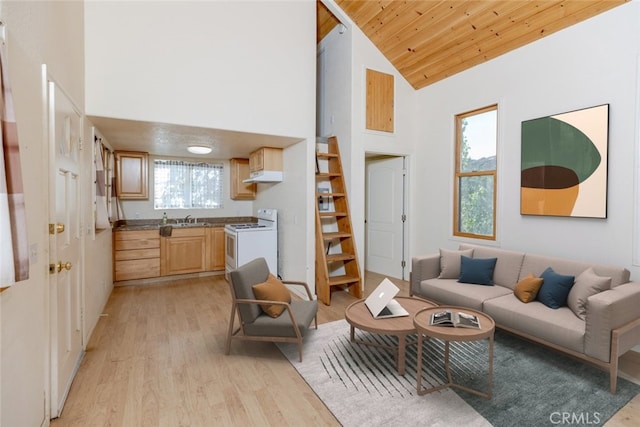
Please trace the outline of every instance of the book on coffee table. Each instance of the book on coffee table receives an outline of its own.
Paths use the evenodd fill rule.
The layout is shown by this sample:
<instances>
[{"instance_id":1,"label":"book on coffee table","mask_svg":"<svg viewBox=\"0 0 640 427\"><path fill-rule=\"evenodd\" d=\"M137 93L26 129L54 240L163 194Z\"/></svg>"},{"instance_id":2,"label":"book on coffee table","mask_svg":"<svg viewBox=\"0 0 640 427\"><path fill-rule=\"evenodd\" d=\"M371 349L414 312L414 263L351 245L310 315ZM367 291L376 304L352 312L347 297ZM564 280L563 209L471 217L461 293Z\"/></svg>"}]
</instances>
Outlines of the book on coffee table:
<instances>
[{"instance_id":1,"label":"book on coffee table","mask_svg":"<svg viewBox=\"0 0 640 427\"><path fill-rule=\"evenodd\" d=\"M444 310L432 314L430 320L430 325L438 326L462 327L480 329L480 322L477 316L468 313L460 312L456 312L449 310Z\"/></svg>"}]
</instances>

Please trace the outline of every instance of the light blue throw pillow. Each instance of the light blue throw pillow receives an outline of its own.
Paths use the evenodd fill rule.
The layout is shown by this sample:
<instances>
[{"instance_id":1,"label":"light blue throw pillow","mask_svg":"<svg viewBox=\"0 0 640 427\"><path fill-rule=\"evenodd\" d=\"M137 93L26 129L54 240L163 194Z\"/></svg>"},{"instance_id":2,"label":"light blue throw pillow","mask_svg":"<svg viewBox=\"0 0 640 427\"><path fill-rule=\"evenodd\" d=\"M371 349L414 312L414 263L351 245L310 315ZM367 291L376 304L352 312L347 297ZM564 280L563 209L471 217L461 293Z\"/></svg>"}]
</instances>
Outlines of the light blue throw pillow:
<instances>
[{"instance_id":1,"label":"light blue throw pillow","mask_svg":"<svg viewBox=\"0 0 640 427\"><path fill-rule=\"evenodd\" d=\"M470 258L465 256L461 256L461 273L457 282L464 283L486 285L494 285L493 278L494 271L497 260L497 258Z\"/></svg>"},{"instance_id":2,"label":"light blue throw pillow","mask_svg":"<svg viewBox=\"0 0 640 427\"><path fill-rule=\"evenodd\" d=\"M539 276L544 280L536 298L536 299L552 309L557 309L563 306L567 305L567 301L569 293L574 283L575 276L569 275L563 275L556 273L550 266Z\"/></svg>"}]
</instances>

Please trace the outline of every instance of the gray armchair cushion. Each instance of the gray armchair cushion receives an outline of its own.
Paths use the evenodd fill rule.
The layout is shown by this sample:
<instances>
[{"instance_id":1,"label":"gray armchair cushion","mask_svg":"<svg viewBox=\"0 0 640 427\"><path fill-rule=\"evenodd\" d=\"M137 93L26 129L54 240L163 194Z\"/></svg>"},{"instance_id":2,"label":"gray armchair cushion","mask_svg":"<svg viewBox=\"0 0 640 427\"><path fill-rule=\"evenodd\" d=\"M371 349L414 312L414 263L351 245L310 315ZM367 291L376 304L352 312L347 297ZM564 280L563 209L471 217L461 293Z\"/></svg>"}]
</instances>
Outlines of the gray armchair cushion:
<instances>
[{"instance_id":1,"label":"gray armchair cushion","mask_svg":"<svg viewBox=\"0 0 640 427\"><path fill-rule=\"evenodd\" d=\"M295 337L296 335L291 323L289 312L286 309L279 317L273 318L265 314L262 314L256 318L254 322L244 325L244 331L246 335L284 337ZM318 308L316 299L311 301L292 301L291 304L292 311L301 335L305 335L316 314Z\"/></svg>"},{"instance_id":2,"label":"gray armchair cushion","mask_svg":"<svg viewBox=\"0 0 640 427\"><path fill-rule=\"evenodd\" d=\"M257 258L241 266L235 270L230 272L231 283L236 297L236 299L256 299L252 287L255 284L265 282L270 274L265 258ZM263 313L259 306L255 304L240 304L239 309L241 313L241 317L246 324L252 322Z\"/></svg>"}]
</instances>

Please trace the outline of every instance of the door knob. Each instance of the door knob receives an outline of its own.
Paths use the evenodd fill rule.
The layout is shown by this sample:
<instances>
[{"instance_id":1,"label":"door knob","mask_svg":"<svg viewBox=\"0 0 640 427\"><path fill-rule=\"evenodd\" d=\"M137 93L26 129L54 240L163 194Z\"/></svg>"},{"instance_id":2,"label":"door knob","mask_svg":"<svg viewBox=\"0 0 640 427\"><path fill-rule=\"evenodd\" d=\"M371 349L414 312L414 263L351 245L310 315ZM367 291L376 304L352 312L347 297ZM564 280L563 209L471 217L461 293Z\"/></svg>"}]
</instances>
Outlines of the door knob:
<instances>
[{"instance_id":1,"label":"door knob","mask_svg":"<svg viewBox=\"0 0 640 427\"><path fill-rule=\"evenodd\" d=\"M49 233L52 234L60 233L64 232L65 228L65 225L61 223L57 223L55 224L49 224Z\"/></svg>"},{"instance_id":2,"label":"door knob","mask_svg":"<svg viewBox=\"0 0 640 427\"><path fill-rule=\"evenodd\" d=\"M57 271L60 272L63 268L67 270L68 271L71 269L72 265L70 262L62 263L62 261L59 261L57 265Z\"/></svg>"}]
</instances>

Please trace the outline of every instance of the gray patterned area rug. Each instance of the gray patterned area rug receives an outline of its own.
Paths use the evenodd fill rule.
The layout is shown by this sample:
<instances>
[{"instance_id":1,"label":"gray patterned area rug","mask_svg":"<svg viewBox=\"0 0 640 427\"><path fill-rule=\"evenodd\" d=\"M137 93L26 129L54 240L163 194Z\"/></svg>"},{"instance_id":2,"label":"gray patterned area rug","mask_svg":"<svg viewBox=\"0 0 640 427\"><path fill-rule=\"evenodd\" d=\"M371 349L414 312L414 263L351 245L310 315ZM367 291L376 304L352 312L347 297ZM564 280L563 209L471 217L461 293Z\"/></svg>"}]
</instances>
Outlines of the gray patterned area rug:
<instances>
[{"instance_id":1,"label":"gray patterned area rug","mask_svg":"<svg viewBox=\"0 0 640 427\"><path fill-rule=\"evenodd\" d=\"M493 395L490 401L462 391L447 389L421 396L416 393L416 344L407 348L405 376L397 375L394 356L387 350L349 342L349 326L345 320L340 320L319 326L305 338L302 363L298 362L297 345L279 344L279 348L314 391L344 426L509 426L537 426L565 424L597 426L603 424L640 391L640 386L619 377L617 395L609 394L607 373L553 351L498 331L495 338ZM451 344L451 368L454 381L469 387L483 391L487 389L487 340L479 342ZM438 340L427 340L424 346L422 386L437 385L447 381L443 365L444 344ZM383 345L395 344L395 338L371 334L356 330L356 339Z\"/></svg>"}]
</instances>

